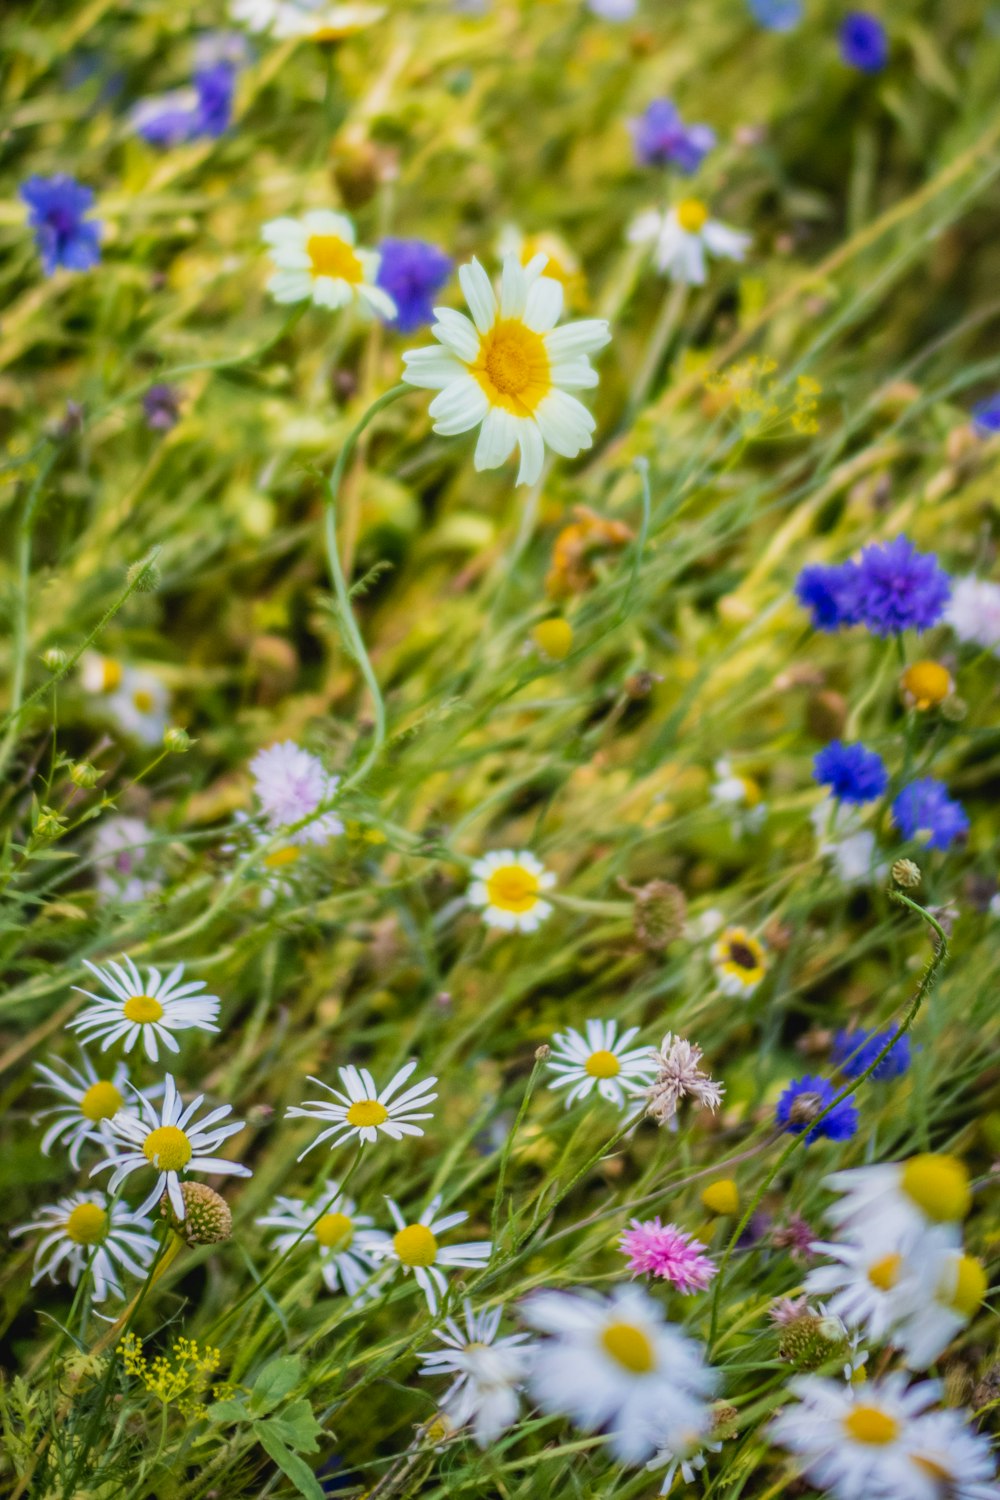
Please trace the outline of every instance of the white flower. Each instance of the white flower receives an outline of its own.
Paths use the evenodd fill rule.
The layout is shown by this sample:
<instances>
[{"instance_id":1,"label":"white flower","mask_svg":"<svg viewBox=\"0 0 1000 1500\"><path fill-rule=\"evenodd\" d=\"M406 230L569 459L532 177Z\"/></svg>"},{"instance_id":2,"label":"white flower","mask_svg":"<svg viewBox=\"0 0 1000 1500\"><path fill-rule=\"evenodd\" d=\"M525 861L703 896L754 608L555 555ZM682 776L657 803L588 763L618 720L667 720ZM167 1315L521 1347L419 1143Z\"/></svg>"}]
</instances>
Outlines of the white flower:
<instances>
[{"instance_id":1,"label":"white flower","mask_svg":"<svg viewBox=\"0 0 1000 1500\"><path fill-rule=\"evenodd\" d=\"M708 207L698 199L688 198L664 213L652 208L638 216L629 230L628 239L631 243L652 244L654 263L661 272L686 285L702 285L707 280L707 255L742 262L752 238L710 218Z\"/></svg>"},{"instance_id":2,"label":"white flower","mask_svg":"<svg viewBox=\"0 0 1000 1500\"><path fill-rule=\"evenodd\" d=\"M863 814L860 809L827 795L811 810L810 819L816 834L818 854L832 862L842 882L848 886L863 884L884 883L888 863L877 858L878 848L874 833L863 825Z\"/></svg>"},{"instance_id":3,"label":"white flower","mask_svg":"<svg viewBox=\"0 0 1000 1500\"><path fill-rule=\"evenodd\" d=\"M160 743L167 725L168 690L159 677L147 669L121 665L117 660L87 651L81 661L81 680L85 691L100 696L104 713L114 722L123 733L149 745Z\"/></svg>"},{"instance_id":4,"label":"white flower","mask_svg":"<svg viewBox=\"0 0 1000 1500\"><path fill-rule=\"evenodd\" d=\"M278 303L290 303L311 299L316 305L337 310L352 303L368 314L375 312L391 320L396 314L395 302L375 283L381 260L377 252L357 247L354 225L345 215L327 210L308 211L301 219L283 217L264 224L262 235L277 269L268 282L268 289Z\"/></svg>"},{"instance_id":5,"label":"white flower","mask_svg":"<svg viewBox=\"0 0 1000 1500\"><path fill-rule=\"evenodd\" d=\"M956 1248L941 1244L938 1231L930 1231L914 1246L912 1257L915 1273L915 1287L908 1313L892 1334L892 1344L902 1353L903 1361L910 1369L923 1370L933 1363L957 1334L978 1311L987 1290L987 1276L980 1261Z\"/></svg>"},{"instance_id":6,"label":"white flower","mask_svg":"<svg viewBox=\"0 0 1000 1500\"><path fill-rule=\"evenodd\" d=\"M706 1399L715 1386L715 1375L704 1363L701 1347L664 1319L660 1306L636 1285L617 1286L608 1298L587 1292L541 1292L528 1297L521 1307L526 1322L550 1336L536 1350L529 1381L531 1393L544 1410L569 1416L585 1431L607 1430L614 1454L625 1463L644 1463L658 1447L687 1448L709 1432L713 1415Z\"/></svg>"},{"instance_id":7,"label":"white flower","mask_svg":"<svg viewBox=\"0 0 1000 1500\"><path fill-rule=\"evenodd\" d=\"M572 1028L553 1037L553 1052L547 1067L558 1076L549 1086L556 1090L570 1085L565 1099L566 1107L589 1096L595 1087L604 1099L623 1110L630 1101L634 1106L636 1094L648 1087L656 1070L655 1055L649 1046L626 1050L640 1028L634 1026L617 1037L617 1023L613 1020L603 1022L591 1019L586 1022L586 1038Z\"/></svg>"},{"instance_id":8,"label":"white flower","mask_svg":"<svg viewBox=\"0 0 1000 1500\"><path fill-rule=\"evenodd\" d=\"M920 1285L916 1265L912 1257L878 1243L847 1244L813 1243L811 1251L832 1257L838 1264L818 1266L809 1271L803 1284L806 1294L829 1297L829 1311L851 1327L862 1327L872 1341L881 1343L912 1307ZM926 1243L927 1253L931 1254L932 1244Z\"/></svg>"},{"instance_id":9,"label":"white flower","mask_svg":"<svg viewBox=\"0 0 1000 1500\"><path fill-rule=\"evenodd\" d=\"M323 1280L329 1290L334 1293L341 1288L350 1297L356 1296L371 1278L376 1266L368 1247L374 1242L385 1238L383 1233L372 1229L373 1221L370 1216L357 1214L355 1201L340 1194L338 1184L328 1179L307 1198L278 1195L268 1213L256 1219L258 1225L283 1231L272 1239L273 1252L284 1254L298 1242L305 1245L310 1237L318 1247ZM318 1210L325 1205L323 1213L317 1218Z\"/></svg>"},{"instance_id":10,"label":"white flower","mask_svg":"<svg viewBox=\"0 0 1000 1500\"><path fill-rule=\"evenodd\" d=\"M944 618L962 642L976 645L1000 655L1000 584L971 576L952 580L952 591Z\"/></svg>"},{"instance_id":11,"label":"white flower","mask_svg":"<svg viewBox=\"0 0 1000 1500\"><path fill-rule=\"evenodd\" d=\"M335 41L354 34L382 19L386 11L384 6L365 4L330 4L325 0L231 0L230 13L233 20L243 24L253 31L268 32L280 39L306 37L319 41Z\"/></svg>"},{"instance_id":12,"label":"white flower","mask_svg":"<svg viewBox=\"0 0 1000 1500\"><path fill-rule=\"evenodd\" d=\"M338 1103L331 1103L324 1100L305 1101L302 1107L292 1106L286 1112L288 1117L298 1117L331 1122L300 1155L299 1160L324 1140L331 1139L331 1149L353 1135L357 1137L359 1145L376 1141L380 1131L395 1141L407 1136L420 1136L425 1132L413 1121L431 1118L432 1112L424 1108L438 1097L433 1088L437 1077L428 1077L402 1093L398 1092L417 1067L417 1062L412 1060L396 1073L380 1093L369 1070L351 1065L337 1069L345 1092L339 1091L310 1075L310 1080L328 1091Z\"/></svg>"},{"instance_id":13,"label":"white flower","mask_svg":"<svg viewBox=\"0 0 1000 1500\"><path fill-rule=\"evenodd\" d=\"M606 320L584 320L556 329L563 305L563 287L554 279L541 275L547 259L539 254L525 267L514 254L504 258L499 302L484 268L475 260L459 269L459 280L473 319L449 308L435 308L438 321L432 329L439 345L404 353L404 381L440 392L429 407L436 433L450 437L481 426L474 461L477 472L501 466L517 445L522 456L516 483L535 484L542 473L545 446L570 459L591 445L595 421L581 402L567 392L596 386L598 378L587 357L610 341Z\"/></svg>"},{"instance_id":14,"label":"white flower","mask_svg":"<svg viewBox=\"0 0 1000 1500\"><path fill-rule=\"evenodd\" d=\"M668 1495L679 1470L685 1484L694 1484L696 1472L703 1470L706 1464L706 1453L718 1453L722 1448L722 1442L697 1442L692 1446L676 1450L668 1445L662 1446L646 1465L647 1471L654 1472L666 1466L659 1494Z\"/></svg>"},{"instance_id":15,"label":"white flower","mask_svg":"<svg viewBox=\"0 0 1000 1500\"><path fill-rule=\"evenodd\" d=\"M289 834L290 845L324 844L343 831L343 823L332 811L318 811L333 800L339 783L339 777L328 774L319 759L291 741L284 741L259 752L248 765L254 780L254 793L260 804L262 814L271 832L280 833L308 819L304 826Z\"/></svg>"},{"instance_id":16,"label":"white flower","mask_svg":"<svg viewBox=\"0 0 1000 1500\"><path fill-rule=\"evenodd\" d=\"M204 1153L215 1151L223 1142L243 1128L243 1121L219 1123L232 1113L232 1106L224 1105L211 1110L199 1123L194 1118L205 1098L199 1094L186 1108L170 1073L165 1075L163 1105L159 1112L148 1095L133 1089L137 1105L136 1113L118 1112L110 1122L113 1135L128 1148L117 1151L91 1171L91 1176L110 1167L115 1168L108 1187L112 1192L134 1172L152 1166L157 1173L157 1182L137 1212L142 1215L167 1192L176 1217L183 1222L187 1214L180 1186L181 1174L193 1171L247 1177L253 1175L246 1166Z\"/></svg>"},{"instance_id":17,"label":"white flower","mask_svg":"<svg viewBox=\"0 0 1000 1500\"><path fill-rule=\"evenodd\" d=\"M715 777L710 788L712 804L731 813L731 829L733 836L737 838L759 829L767 815L767 806L761 799L761 790L753 779L735 773L728 759L720 758L715 763L714 769Z\"/></svg>"},{"instance_id":18,"label":"white flower","mask_svg":"<svg viewBox=\"0 0 1000 1500\"><path fill-rule=\"evenodd\" d=\"M602 19L617 22L628 20L635 16L638 6L638 0L588 0L588 7L591 12Z\"/></svg>"},{"instance_id":19,"label":"white flower","mask_svg":"<svg viewBox=\"0 0 1000 1500\"><path fill-rule=\"evenodd\" d=\"M95 867L96 886L101 895L126 903L139 902L159 889L160 882L148 873L154 853L148 846L154 836L147 824L134 817L116 816L103 820L97 828L91 844L91 854Z\"/></svg>"},{"instance_id":20,"label":"white flower","mask_svg":"<svg viewBox=\"0 0 1000 1500\"><path fill-rule=\"evenodd\" d=\"M65 1072L65 1076L45 1064L36 1063L36 1069L44 1081L35 1086L55 1091L66 1101L39 1112L32 1123L54 1116L41 1142L41 1152L47 1156L56 1140L68 1147L70 1162L74 1169L78 1169L81 1149L86 1142L98 1144L110 1137L109 1121L125 1104L128 1075L124 1062L115 1063L108 1077L101 1077L96 1071L87 1053L80 1048L81 1069L77 1069L60 1059L53 1059Z\"/></svg>"},{"instance_id":21,"label":"white flower","mask_svg":"<svg viewBox=\"0 0 1000 1500\"><path fill-rule=\"evenodd\" d=\"M824 1185L842 1197L827 1208L826 1215L851 1241L871 1246L884 1246L886 1251L906 1248L933 1226L940 1226L942 1239L957 1246L960 1238L959 1223L969 1211L971 1197L967 1173L962 1162L949 1155L924 1153L900 1163L886 1163L837 1172L824 1179Z\"/></svg>"},{"instance_id":22,"label":"white flower","mask_svg":"<svg viewBox=\"0 0 1000 1500\"><path fill-rule=\"evenodd\" d=\"M384 1241L372 1246L372 1253L377 1259L396 1263L405 1273L411 1271L424 1294L430 1311L435 1313L448 1288L442 1268L460 1267L481 1268L490 1257L492 1246L489 1241L472 1241L446 1246L439 1245L439 1236L467 1220L468 1213L461 1211L440 1215L441 1195L435 1195L415 1222L408 1223L394 1199L386 1198L397 1231Z\"/></svg>"},{"instance_id":23,"label":"white flower","mask_svg":"<svg viewBox=\"0 0 1000 1500\"><path fill-rule=\"evenodd\" d=\"M765 946L744 927L726 927L710 949L710 959L714 969L718 986L723 994L738 998L750 998L767 974L768 960Z\"/></svg>"},{"instance_id":24,"label":"white flower","mask_svg":"<svg viewBox=\"0 0 1000 1500\"><path fill-rule=\"evenodd\" d=\"M109 1200L104 1193L96 1190L89 1193L72 1193L40 1209L33 1220L9 1231L12 1236L39 1231L43 1236L35 1250L32 1286L45 1276L54 1282L61 1267L65 1267L69 1284L75 1287L86 1269L93 1276L93 1301L102 1302L109 1291L120 1298L123 1294L118 1272L120 1267L141 1280L156 1252L157 1244L151 1233L152 1225L141 1211L133 1212L122 1202Z\"/></svg>"},{"instance_id":25,"label":"white flower","mask_svg":"<svg viewBox=\"0 0 1000 1500\"><path fill-rule=\"evenodd\" d=\"M483 909L483 918L487 926L507 931L532 932L552 913L552 905L542 898L541 892L553 888L557 878L529 851L508 850L490 852L473 864L471 873L474 878L466 896L470 904Z\"/></svg>"},{"instance_id":26,"label":"white flower","mask_svg":"<svg viewBox=\"0 0 1000 1500\"><path fill-rule=\"evenodd\" d=\"M192 1028L208 1031L219 1031L216 1022L220 1003L217 997L199 993L205 989L204 981L183 982L184 964L178 964L164 977L157 968L148 968L145 981L131 958L123 955L123 967L112 962L104 969L84 959L85 965L112 994L112 999L94 994L78 986L72 987L94 1002L67 1023L69 1027L80 1032L89 1040L103 1038L101 1050L105 1051L117 1041L124 1039L124 1050L128 1054L141 1036L146 1055L154 1062L159 1059L158 1040L176 1054L180 1046L171 1033Z\"/></svg>"},{"instance_id":27,"label":"white flower","mask_svg":"<svg viewBox=\"0 0 1000 1500\"><path fill-rule=\"evenodd\" d=\"M473 1313L470 1299L464 1299L465 1328L449 1317L434 1335L445 1347L418 1354L422 1376L452 1375L456 1377L439 1404L446 1417L459 1428L471 1422L476 1442L484 1449L517 1420L520 1405L518 1393L526 1380L533 1352L525 1343L529 1336L524 1332L497 1338L502 1308Z\"/></svg>"}]
</instances>

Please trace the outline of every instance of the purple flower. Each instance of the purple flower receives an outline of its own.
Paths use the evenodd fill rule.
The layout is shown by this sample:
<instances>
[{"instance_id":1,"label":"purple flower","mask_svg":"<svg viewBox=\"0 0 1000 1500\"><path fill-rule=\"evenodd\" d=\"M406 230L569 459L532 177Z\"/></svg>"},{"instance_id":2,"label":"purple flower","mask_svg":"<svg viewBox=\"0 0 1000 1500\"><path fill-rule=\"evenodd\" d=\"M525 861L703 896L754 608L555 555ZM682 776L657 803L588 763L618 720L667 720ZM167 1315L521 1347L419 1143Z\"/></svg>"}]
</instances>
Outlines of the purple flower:
<instances>
[{"instance_id":1,"label":"purple flower","mask_svg":"<svg viewBox=\"0 0 1000 1500\"><path fill-rule=\"evenodd\" d=\"M867 73L880 72L887 64L889 52L888 38L882 23L874 16L866 12L856 11L848 14L842 23L839 34L841 55L845 63Z\"/></svg>"},{"instance_id":2,"label":"purple flower","mask_svg":"<svg viewBox=\"0 0 1000 1500\"><path fill-rule=\"evenodd\" d=\"M835 739L814 757L813 767L815 780L829 787L833 796L844 802L861 804L874 800L883 794L888 785L888 773L881 757L858 743L846 745Z\"/></svg>"},{"instance_id":3,"label":"purple flower","mask_svg":"<svg viewBox=\"0 0 1000 1500\"><path fill-rule=\"evenodd\" d=\"M974 406L971 413L972 423L977 436L985 439L1000 432L1000 392L998 392Z\"/></svg>"},{"instance_id":4,"label":"purple flower","mask_svg":"<svg viewBox=\"0 0 1000 1500\"><path fill-rule=\"evenodd\" d=\"M845 584L845 609L874 634L881 637L897 634L907 629L926 630L943 617L951 592L950 581L933 554L920 554L906 537L901 536L888 543L866 547Z\"/></svg>"},{"instance_id":5,"label":"purple flower","mask_svg":"<svg viewBox=\"0 0 1000 1500\"><path fill-rule=\"evenodd\" d=\"M823 1136L835 1140L849 1140L858 1130L858 1114L853 1099L845 1099L817 1124L812 1124L832 1102L837 1092L828 1081L819 1076L807 1075L792 1083L781 1095L776 1108L776 1121L783 1131L798 1134L808 1130L807 1142L811 1143Z\"/></svg>"},{"instance_id":6,"label":"purple flower","mask_svg":"<svg viewBox=\"0 0 1000 1500\"><path fill-rule=\"evenodd\" d=\"M219 138L230 124L237 71L231 61L219 60L199 69L194 76L192 89L184 89L145 100L133 111L132 120L136 132L151 145L165 148L192 141L202 137Z\"/></svg>"},{"instance_id":7,"label":"purple flower","mask_svg":"<svg viewBox=\"0 0 1000 1500\"><path fill-rule=\"evenodd\" d=\"M434 321L433 299L451 275L452 260L434 245L417 239L410 240L385 238L379 246L381 260L375 284L388 294L396 304L397 318L388 321L402 332L409 332Z\"/></svg>"},{"instance_id":8,"label":"purple flower","mask_svg":"<svg viewBox=\"0 0 1000 1500\"><path fill-rule=\"evenodd\" d=\"M180 415L180 396L175 388L167 384L155 384L148 389L142 399L142 404L147 426L152 430L167 431L176 425Z\"/></svg>"},{"instance_id":9,"label":"purple flower","mask_svg":"<svg viewBox=\"0 0 1000 1500\"><path fill-rule=\"evenodd\" d=\"M196 115L198 123L196 134L218 139L228 129L231 119L236 80L236 69L230 62L222 60L197 71L193 80L198 99Z\"/></svg>"},{"instance_id":10,"label":"purple flower","mask_svg":"<svg viewBox=\"0 0 1000 1500\"><path fill-rule=\"evenodd\" d=\"M628 1268L633 1275L644 1274L668 1280L685 1296L706 1289L717 1270L715 1263L704 1252L706 1247L691 1235L671 1224L663 1225L658 1217L649 1221L631 1220L631 1227L622 1233L619 1244L622 1254L628 1257Z\"/></svg>"},{"instance_id":11,"label":"purple flower","mask_svg":"<svg viewBox=\"0 0 1000 1500\"><path fill-rule=\"evenodd\" d=\"M747 0L748 6L755 20L766 29L778 32L786 32L792 30L800 23L803 13L802 0Z\"/></svg>"},{"instance_id":12,"label":"purple flower","mask_svg":"<svg viewBox=\"0 0 1000 1500\"><path fill-rule=\"evenodd\" d=\"M59 266L76 271L87 270L100 261L100 223L84 217L94 201L93 191L64 173L48 178L33 176L20 186L20 196L29 208L28 223L33 230L45 273L51 277Z\"/></svg>"},{"instance_id":13,"label":"purple flower","mask_svg":"<svg viewBox=\"0 0 1000 1500\"><path fill-rule=\"evenodd\" d=\"M811 612L814 628L828 632L835 631L843 625L858 623L851 589L855 568L853 562L834 566L818 564L809 565L802 569L795 584L795 593L803 607Z\"/></svg>"},{"instance_id":14,"label":"purple flower","mask_svg":"<svg viewBox=\"0 0 1000 1500\"><path fill-rule=\"evenodd\" d=\"M965 836L970 826L968 817L960 803L950 797L944 783L934 778L926 777L912 782L899 793L892 804L893 820L907 839L923 838L930 848L946 849L956 840Z\"/></svg>"},{"instance_id":15,"label":"purple flower","mask_svg":"<svg viewBox=\"0 0 1000 1500\"><path fill-rule=\"evenodd\" d=\"M869 1032L859 1029L852 1031L838 1030L834 1041L833 1058L847 1078L855 1079L864 1074L895 1033L889 1030ZM911 1061L911 1046L909 1035L900 1036L881 1062L869 1076L873 1079L883 1081L900 1077L908 1071Z\"/></svg>"},{"instance_id":16,"label":"purple flower","mask_svg":"<svg viewBox=\"0 0 1000 1500\"><path fill-rule=\"evenodd\" d=\"M685 175L693 174L716 143L715 132L705 124L685 126L674 104L665 98L652 102L641 117L631 123L637 160L644 166L666 167L672 165Z\"/></svg>"}]
</instances>

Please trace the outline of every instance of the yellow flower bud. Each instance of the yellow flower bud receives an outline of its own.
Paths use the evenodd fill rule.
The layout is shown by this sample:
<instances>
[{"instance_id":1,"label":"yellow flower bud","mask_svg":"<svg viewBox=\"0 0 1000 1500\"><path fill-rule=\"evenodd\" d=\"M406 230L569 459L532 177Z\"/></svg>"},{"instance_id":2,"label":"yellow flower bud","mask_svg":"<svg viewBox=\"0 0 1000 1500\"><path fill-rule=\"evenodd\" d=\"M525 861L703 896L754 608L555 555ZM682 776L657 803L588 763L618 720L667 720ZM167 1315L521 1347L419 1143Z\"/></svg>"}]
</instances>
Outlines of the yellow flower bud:
<instances>
[{"instance_id":1,"label":"yellow flower bud","mask_svg":"<svg viewBox=\"0 0 1000 1500\"><path fill-rule=\"evenodd\" d=\"M739 1194L736 1182L731 1179L720 1179L707 1185L701 1192L701 1202L706 1209L716 1215L734 1215L739 1209Z\"/></svg>"}]
</instances>

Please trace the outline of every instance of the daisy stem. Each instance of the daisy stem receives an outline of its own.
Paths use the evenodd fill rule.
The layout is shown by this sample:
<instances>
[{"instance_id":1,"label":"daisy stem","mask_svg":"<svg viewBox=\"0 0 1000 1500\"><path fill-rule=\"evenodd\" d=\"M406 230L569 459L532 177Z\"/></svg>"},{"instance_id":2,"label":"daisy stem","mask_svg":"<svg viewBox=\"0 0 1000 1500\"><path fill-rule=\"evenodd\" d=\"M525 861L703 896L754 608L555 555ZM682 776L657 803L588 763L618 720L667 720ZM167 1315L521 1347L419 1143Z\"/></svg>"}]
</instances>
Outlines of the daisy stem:
<instances>
[{"instance_id":1,"label":"daisy stem","mask_svg":"<svg viewBox=\"0 0 1000 1500\"><path fill-rule=\"evenodd\" d=\"M499 1165L497 1182L491 1216L491 1238L493 1245L493 1254L497 1251L499 1220L507 1172L515 1140L525 1117L536 1082L544 1061L540 1049L536 1051L534 1063L528 1079L518 1112L512 1127L505 1140Z\"/></svg>"}]
</instances>

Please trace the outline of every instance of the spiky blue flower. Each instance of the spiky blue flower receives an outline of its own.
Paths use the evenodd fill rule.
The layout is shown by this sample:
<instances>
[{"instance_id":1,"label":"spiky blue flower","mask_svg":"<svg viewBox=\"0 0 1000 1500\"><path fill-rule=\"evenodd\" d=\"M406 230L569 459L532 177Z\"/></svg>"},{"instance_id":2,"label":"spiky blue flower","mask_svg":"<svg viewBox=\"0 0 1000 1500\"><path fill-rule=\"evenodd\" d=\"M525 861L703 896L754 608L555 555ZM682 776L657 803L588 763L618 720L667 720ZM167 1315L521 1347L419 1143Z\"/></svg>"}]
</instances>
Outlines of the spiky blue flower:
<instances>
[{"instance_id":1,"label":"spiky blue flower","mask_svg":"<svg viewBox=\"0 0 1000 1500\"><path fill-rule=\"evenodd\" d=\"M418 239L385 238L379 245L381 260L375 283L391 297L397 308L397 315L390 323L402 332L410 332L434 321L433 301L450 276L453 264L450 258L436 246Z\"/></svg>"},{"instance_id":2,"label":"spiky blue flower","mask_svg":"<svg viewBox=\"0 0 1000 1500\"><path fill-rule=\"evenodd\" d=\"M74 271L85 271L100 261L100 222L84 218L94 201L94 191L65 174L58 174L50 178L33 176L20 186L19 194L28 207L28 223L33 230L45 273L50 277L61 266Z\"/></svg>"},{"instance_id":3,"label":"spiky blue flower","mask_svg":"<svg viewBox=\"0 0 1000 1500\"><path fill-rule=\"evenodd\" d=\"M875 800L885 792L889 779L885 765L877 752L868 750L861 743L845 744L836 739L815 755L813 764L814 776L818 783L829 787L833 796L844 802L861 804Z\"/></svg>"},{"instance_id":4,"label":"spiky blue flower","mask_svg":"<svg viewBox=\"0 0 1000 1500\"><path fill-rule=\"evenodd\" d=\"M876 73L885 68L889 54L888 37L884 27L877 17L862 11L848 13L842 22L839 35L841 56L847 64L867 73Z\"/></svg>"},{"instance_id":5,"label":"spiky blue flower","mask_svg":"<svg viewBox=\"0 0 1000 1500\"><path fill-rule=\"evenodd\" d=\"M1000 433L1000 391L976 404L972 409L971 414L972 425L977 435L982 438L987 438Z\"/></svg>"},{"instance_id":6,"label":"spiky blue flower","mask_svg":"<svg viewBox=\"0 0 1000 1500\"><path fill-rule=\"evenodd\" d=\"M929 847L943 850L967 834L970 824L961 803L951 798L944 783L932 777L925 777L912 782L899 793L892 804L892 814L894 821L906 838L923 840Z\"/></svg>"},{"instance_id":7,"label":"spiky blue flower","mask_svg":"<svg viewBox=\"0 0 1000 1500\"><path fill-rule=\"evenodd\" d=\"M636 156L641 165L661 167L673 166L686 175L694 173L708 153L716 144L716 133L706 124L685 125L672 101L660 98L652 102L641 117L631 123Z\"/></svg>"},{"instance_id":8,"label":"spiky blue flower","mask_svg":"<svg viewBox=\"0 0 1000 1500\"><path fill-rule=\"evenodd\" d=\"M838 1091L824 1078L813 1075L806 1075L792 1083L781 1095L776 1108L776 1121L782 1130L796 1135L808 1130L807 1142L811 1143L822 1137L837 1140L849 1140L858 1130L858 1112L852 1099L845 1099L816 1124L812 1123L833 1101Z\"/></svg>"},{"instance_id":9,"label":"spiky blue flower","mask_svg":"<svg viewBox=\"0 0 1000 1500\"><path fill-rule=\"evenodd\" d=\"M810 564L801 570L795 583L795 593L803 607L810 611L814 628L827 632L835 631L844 625L857 623L856 607L852 587L855 565L849 562L841 565Z\"/></svg>"},{"instance_id":10,"label":"spiky blue flower","mask_svg":"<svg viewBox=\"0 0 1000 1500\"><path fill-rule=\"evenodd\" d=\"M832 1056L846 1078L855 1079L864 1074L895 1033L891 1030L867 1032L863 1028L852 1031L838 1030L834 1040ZM897 1078L907 1073L911 1063L911 1044L908 1034L900 1036L869 1077L882 1082Z\"/></svg>"},{"instance_id":11,"label":"spiky blue flower","mask_svg":"<svg viewBox=\"0 0 1000 1500\"><path fill-rule=\"evenodd\" d=\"M223 59L199 68L194 75L192 88L148 99L142 102L133 113L133 124L137 133L151 145L165 148L193 141L203 137L218 138L228 129L231 119L237 72L232 62Z\"/></svg>"},{"instance_id":12,"label":"spiky blue flower","mask_svg":"<svg viewBox=\"0 0 1000 1500\"><path fill-rule=\"evenodd\" d=\"M885 637L910 629L925 631L943 618L951 593L950 580L933 554L920 554L906 536L899 536L889 543L866 546L852 572L845 576L842 588L843 608L846 615L863 624L875 635Z\"/></svg>"}]
</instances>

